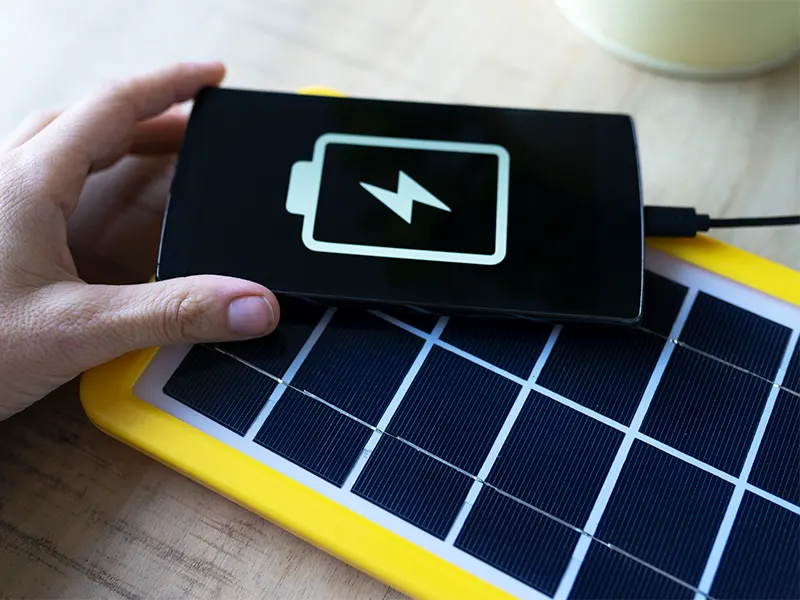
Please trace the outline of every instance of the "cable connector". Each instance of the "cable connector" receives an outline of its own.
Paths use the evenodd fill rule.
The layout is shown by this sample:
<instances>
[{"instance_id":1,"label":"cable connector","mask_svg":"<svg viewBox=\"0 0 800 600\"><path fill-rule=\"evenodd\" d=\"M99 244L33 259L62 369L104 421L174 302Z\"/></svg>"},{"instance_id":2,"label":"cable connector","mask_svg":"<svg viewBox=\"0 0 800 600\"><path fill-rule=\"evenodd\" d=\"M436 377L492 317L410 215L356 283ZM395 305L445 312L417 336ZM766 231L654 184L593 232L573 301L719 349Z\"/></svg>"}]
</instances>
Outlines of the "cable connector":
<instances>
[{"instance_id":1,"label":"cable connector","mask_svg":"<svg viewBox=\"0 0 800 600\"><path fill-rule=\"evenodd\" d=\"M698 214L694 208L678 207L646 206L644 210L644 228L646 237L695 237L698 232L704 232L716 228L753 227L795 225L800 225L800 215L792 216L722 219L712 219L708 214Z\"/></svg>"}]
</instances>

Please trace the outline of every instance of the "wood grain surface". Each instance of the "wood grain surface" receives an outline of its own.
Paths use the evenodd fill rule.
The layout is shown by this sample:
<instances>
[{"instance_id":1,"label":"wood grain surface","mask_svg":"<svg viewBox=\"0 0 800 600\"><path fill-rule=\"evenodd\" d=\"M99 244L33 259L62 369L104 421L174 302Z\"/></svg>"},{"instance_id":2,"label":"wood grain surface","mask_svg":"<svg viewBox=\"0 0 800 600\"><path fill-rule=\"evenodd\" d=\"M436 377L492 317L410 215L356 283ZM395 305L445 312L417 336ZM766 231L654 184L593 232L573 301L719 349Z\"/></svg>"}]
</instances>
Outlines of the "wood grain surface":
<instances>
[{"instance_id":1,"label":"wood grain surface","mask_svg":"<svg viewBox=\"0 0 800 600\"><path fill-rule=\"evenodd\" d=\"M352 95L577 110L622 111L633 115L638 126L646 203L690 205L719 216L800 213L800 70L797 63L760 78L712 83L666 79L616 61L586 41L566 23L549 0L408 0L401 2L335 0L0 0L0 82L0 131L11 127L33 108L62 107L104 81L180 59L220 58L230 67L226 85L290 91L306 85L328 85ZM349 598L364 599L401 598L399 594L99 432L88 422L78 402L75 384L0 425L0 598ZM800 231L785 229L726 233L720 238L800 270Z\"/></svg>"}]
</instances>

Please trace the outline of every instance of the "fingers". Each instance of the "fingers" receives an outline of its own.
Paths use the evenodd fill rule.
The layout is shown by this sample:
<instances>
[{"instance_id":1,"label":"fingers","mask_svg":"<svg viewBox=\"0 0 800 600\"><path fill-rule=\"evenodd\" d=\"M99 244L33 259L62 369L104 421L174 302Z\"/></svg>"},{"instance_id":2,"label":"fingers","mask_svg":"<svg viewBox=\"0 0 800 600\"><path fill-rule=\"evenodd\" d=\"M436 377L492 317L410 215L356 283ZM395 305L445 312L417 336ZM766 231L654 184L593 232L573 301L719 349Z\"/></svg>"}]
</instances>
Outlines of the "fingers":
<instances>
[{"instance_id":1,"label":"fingers","mask_svg":"<svg viewBox=\"0 0 800 600\"><path fill-rule=\"evenodd\" d=\"M224 77L225 69L221 63L181 63L145 75L126 80L106 88L61 114L36 140L36 152L58 163L66 164L80 172L89 172L103 168L116 161L134 145L137 124L157 116L172 106L192 99L203 87L218 85ZM169 116L165 122L169 126L165 129L174 133L181 126L178 117Z\"/></svg>"},{"instance_id":2,"label":"fingers","mask_svg":"<svg viewBox=\"0 0 800 600\"><path fill-rule=\"evenodd\" d=\"M174 106L162 114L139 123L135 126L130 145L127 149L127 153L137 155L176 154L180 148L188 120L188 115L178 106ZM34 137L59 116L60 112L56 111L37 111L29 115L13 130L0 141L0 152L16 148L24 144Z\"/></svg>"},{"instance_id":3,"label":"fingers","mask_svg":"<svg viewBox=\"0 0 800 600\"><path fill-rule=\"evenodd\" d=\"M270 334L278 324L280 309L275 296L264 287L247 281L215 276L197 276L160 282L118 287L80 284L63 284L76 287L72 293L52 296L66 302L61 319L65 321L57 330L65 337L58 346L69 350L79 363L79 369L84 370L108 361L133 350L182 343L221 342L255 338Z\"/></svg>"},{"instance_id":4,"label":"fingers","mask_svg":"<svg viewBox=\"0 0 800 600\"><path fill-rule=\"evenodd\" d=\"M150 279L156 266L164 210L173 174L174 156L170 155L130 156L122 159L111 168L90 177L83 190L78 205L68 220L68 239L81 279L89 283L126 284L146 282Z\"/></svg>"},{"instance_id":5,"label":"fingers","mask_svg":"<svg viewBox=\"0 0 800 600\"><path fill-rule=\"evenodd\" d=\"M32 138L41 131L55 119L59 115L58 111L38 111L29 114L19 125L0 141L0 152L7 151L18 147Z\"/></svg>"}]
</instances>

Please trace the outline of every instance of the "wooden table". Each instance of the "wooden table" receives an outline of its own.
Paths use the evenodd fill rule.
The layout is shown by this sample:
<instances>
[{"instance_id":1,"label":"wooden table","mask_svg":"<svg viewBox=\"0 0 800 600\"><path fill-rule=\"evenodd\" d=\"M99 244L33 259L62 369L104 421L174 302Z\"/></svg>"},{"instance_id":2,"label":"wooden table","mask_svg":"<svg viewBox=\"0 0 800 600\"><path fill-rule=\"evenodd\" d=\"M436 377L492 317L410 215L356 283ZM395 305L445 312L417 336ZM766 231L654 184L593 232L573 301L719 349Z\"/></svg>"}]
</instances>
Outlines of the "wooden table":
<instances>
[{"instance_id":1,"label":"wooden table","mask_svg":"<svg viewBox=\"0 0 800 600\"><path fill-rule=\"evenodd\" d=\"M648 203L690 205L719 216L800 213L800 72L796 64L756 80L718 83L676 81L639 71L604 55L567 25L549 0L459 0L415 0L388 3L347 0L93 0L55 2L48 0L0 0L0 35L4 50L0 65L0 129L6 130L32 108L62 106L103 80L183 58L218 58L229 64L228 85L285 90L316 84L332 86L353 95L565 109L626 111L635 117L640 137L645 196ZM0 596L10 598L400 598L399 594L104 435L87 422L72 384L0 426ZM719 237L800 270L800 232L787 229L729 233Z\"/></svg>"}]
</instances>

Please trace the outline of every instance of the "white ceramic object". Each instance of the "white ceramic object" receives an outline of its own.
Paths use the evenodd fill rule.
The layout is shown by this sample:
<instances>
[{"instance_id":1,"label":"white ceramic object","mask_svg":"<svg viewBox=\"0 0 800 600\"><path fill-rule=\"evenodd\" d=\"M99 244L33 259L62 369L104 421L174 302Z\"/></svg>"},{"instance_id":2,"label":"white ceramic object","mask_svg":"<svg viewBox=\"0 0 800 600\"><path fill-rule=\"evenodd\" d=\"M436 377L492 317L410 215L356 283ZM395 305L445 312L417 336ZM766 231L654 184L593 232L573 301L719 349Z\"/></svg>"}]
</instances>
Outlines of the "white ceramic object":
<instances>
[{"instance_id":1,"label":"white ceramic object","mask_svg":"<svg viewBox=\"0 0 800 600\"><path fill-rule=\"evenodd\" d=\"M676 76L707 77L747 76L764 72L785 64L800 55L800 0L555 0L563 14L575 27L601 47L620 58L645 68Z\"/></svg>"}]
</instances>

